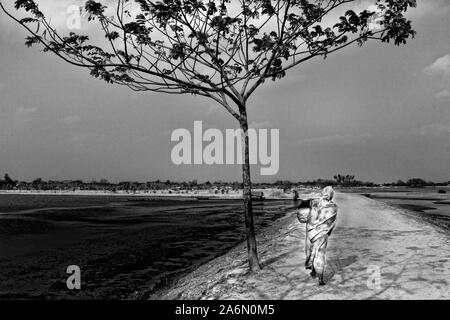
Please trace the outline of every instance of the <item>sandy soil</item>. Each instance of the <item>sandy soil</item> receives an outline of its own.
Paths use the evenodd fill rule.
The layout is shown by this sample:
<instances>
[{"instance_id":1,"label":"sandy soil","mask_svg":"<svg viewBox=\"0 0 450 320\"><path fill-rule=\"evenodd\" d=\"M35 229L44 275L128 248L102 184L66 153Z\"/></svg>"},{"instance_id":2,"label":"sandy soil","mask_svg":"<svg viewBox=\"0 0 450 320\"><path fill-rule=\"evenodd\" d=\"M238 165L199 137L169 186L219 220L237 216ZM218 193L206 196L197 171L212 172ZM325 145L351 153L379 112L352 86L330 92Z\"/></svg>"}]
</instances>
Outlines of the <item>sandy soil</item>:
<instances>
[{"instance_id":1,"label":"sandy soil","mask_svg":"<svg viewBox=\"0 0 450 320\"><path fill-rule=\"evenodd\" d=\"M212 261L177 282L171 288L153 295L151 299L450 299L450 236L439 229L419 219L414 214L359 195L338 193L336 199L339 209L337 226L331 237L328 246L326 275L327 285L319 286L316 280L311 278L303 266L305 256L303 251L305 234L303 225L298 223L293 213L282 219L264 233L258 236L259 252L263 269L255 274L248 274L246 264L246 249L243 243L227 254Z\"/></svg>"}]
</instances>

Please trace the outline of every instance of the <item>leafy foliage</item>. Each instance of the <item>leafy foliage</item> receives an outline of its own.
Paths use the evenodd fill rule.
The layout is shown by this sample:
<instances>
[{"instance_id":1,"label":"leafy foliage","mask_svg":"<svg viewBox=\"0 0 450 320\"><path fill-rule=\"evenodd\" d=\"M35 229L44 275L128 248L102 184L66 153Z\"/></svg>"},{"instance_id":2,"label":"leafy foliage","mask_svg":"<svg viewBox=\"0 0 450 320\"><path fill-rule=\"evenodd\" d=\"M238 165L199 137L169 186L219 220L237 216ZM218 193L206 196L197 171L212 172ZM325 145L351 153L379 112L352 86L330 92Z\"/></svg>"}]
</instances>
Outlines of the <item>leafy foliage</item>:
<instances>
[{"instance_id":1,"label":"leafy foliage","mask_svg":"<svg viewBox=\"0 0 450 320\"><path fill-rule=\"evenodd\" d=\"M104 35L104 41L91 42L88 35L72 33L64 37L50 25L50 21L39 8L35 0L15 0L15 8L27 11L32 16L17 21L33 34L26 39L26 46L42 43L45 51L52 51L70 63L89 68L92 76L114 83L126 85L135 90L150 90L171 93L188 93L204 95L217 101L239 119L239 115L229 104L230 98L240 111L251 94L268 78L276 80L285 76L288 70L315 57L324 57L353 43L361 45L370 39L402 45L415 34L410 21L403 16L405 12L416 5L416 0L374 0L377 10L383 12L379 30L370 30L370 24L376 11L366 9L360 12L353 11L356 0L288 0L282 1L260 0L163 0L159 1L137 0L119 0L114 2L89 0L85 2L84 11L87 22L96 23ZM338 13L338 19L333 23L326 19L334 12ZM37 25L36 31L30 28L33 23Z\"/></svg>"}]
</instances>

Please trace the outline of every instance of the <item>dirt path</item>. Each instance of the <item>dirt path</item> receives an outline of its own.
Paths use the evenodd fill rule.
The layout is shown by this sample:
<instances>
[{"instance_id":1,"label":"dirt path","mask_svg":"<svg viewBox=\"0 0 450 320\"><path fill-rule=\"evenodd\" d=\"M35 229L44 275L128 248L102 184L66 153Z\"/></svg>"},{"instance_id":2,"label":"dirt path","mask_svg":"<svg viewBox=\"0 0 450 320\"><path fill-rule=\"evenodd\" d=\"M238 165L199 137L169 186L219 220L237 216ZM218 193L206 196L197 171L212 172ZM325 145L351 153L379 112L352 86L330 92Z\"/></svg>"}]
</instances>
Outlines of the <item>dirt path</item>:
<instances>
[{"instance_id":1,"label":"dirt path","mask_svg":"<svg viewBox=\"0 0 450 320\"><path fill-rule=\"evenodd\" d=\"M246 250L244 245L240 245L227 254L212 261L176 283L171 289L151 297L162 299L450 299L450 237L439 230L399 210L379 202L358 195L337 193L336 200L339 208L337 225L328 243L327 264L325 278L328 283L324 286L318 286L317 281L310 278L303 266L305 256L303 251L305 232L305 226L297 222L293 214L279 222L279 226L258 237L259 249L263 270L253 275L247 274L246 261Z\"/></svg>"}]
</instances>

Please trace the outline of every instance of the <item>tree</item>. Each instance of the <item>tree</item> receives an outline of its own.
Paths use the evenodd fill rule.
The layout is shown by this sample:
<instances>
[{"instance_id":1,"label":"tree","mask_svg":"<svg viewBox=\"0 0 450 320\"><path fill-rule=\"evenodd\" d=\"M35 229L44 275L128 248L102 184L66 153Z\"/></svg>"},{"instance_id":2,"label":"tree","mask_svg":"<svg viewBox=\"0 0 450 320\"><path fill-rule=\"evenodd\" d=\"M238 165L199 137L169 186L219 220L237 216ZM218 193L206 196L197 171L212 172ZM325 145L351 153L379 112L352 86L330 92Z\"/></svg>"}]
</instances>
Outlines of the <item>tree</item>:
<instances>
[{"instance_id":1,"label":"tree","mask_svg":"<svg viewBox=\"0 0 450 320\"><path fill-rule=\"evenodd\" d=\"M418 178L412 178L407 181L406 184L407 185L411 187L416 188L425 187L427 184L427 182L422 179Z\"/></svg>"},{"instance_id":2,"label":"tree","mask_svg":"<svg viewBox=\"0 0 450 320\"><path fill-rule=\"evenodd\" d=\"M354 175L343 175L339 174L335 176L334 177L334 178L339 185L346 187L353 186L357 184L357 182Z\"/></svg>"},{"instance_id":3,"label":"tree","mask_svg":"<svg viewBox=\"0 0 450 320\"><path fill-rule=\"evenodd\" d=\"M89 35L72 32L64 36L50 25L50 21L33 0L15 0L15 9L22 9L30 15L23 18L16 17L0 3L1 9L29 32L25 45L42 44L45 52L51 52L72 65L89 69L92 76L102 79L109 83L124 85L136 91L150 91L174 94L193 94L213 99L236 119L241 129L244 148L242 171L245 226L250 270L259 270L259 266L252 214L247 105L250 98L267 79L277 80L285 76L287 71L314 58L325 57L353 44L363 45L367 40L375 40L402 45L415 34L410 21L403 16L405 12L416 5L416 0L373 0L374 6L356 13L352 7L359 0L165 0L161 1L139 0L118 0L114 2L86 0L84 8L89 22L98 22L99 31L104 34L104 39L91 42ZM329 21L337 15L335 23Z\"/></svg>"},{"instance_id":4,"label":"tree","mask_svg":"<svg viewBox=\"0 0 450 320\"><path fill-rule=\"evenodd\" d=\"M36 179L32 181L32 187L35 189L41 189L44 182L42 179L43 178L36 178Z\"/></svg>"},{"instance_id":5,"label":"tree","mask_svg":"<svg viewBox=\"0 0 450 320\"><path fill-rule=\"evenodd\" d=\"M8 173L7 172L4 176L4 180L1 180L0 178L0 188L10 189L15 187L17 183L17 181L15 181L11 178L10 177Z\"/></svg>"},{"instance_id":6,"label":"tree","mask_svg":"<svg viewBox=\"0 0 450 320\"><path fill-rule=\"evenodd\" d=\"M4 180L6 184L13 184L14 182L10 177L8 173L7 172L4 176Z\"/></svg>"}]
</instances>

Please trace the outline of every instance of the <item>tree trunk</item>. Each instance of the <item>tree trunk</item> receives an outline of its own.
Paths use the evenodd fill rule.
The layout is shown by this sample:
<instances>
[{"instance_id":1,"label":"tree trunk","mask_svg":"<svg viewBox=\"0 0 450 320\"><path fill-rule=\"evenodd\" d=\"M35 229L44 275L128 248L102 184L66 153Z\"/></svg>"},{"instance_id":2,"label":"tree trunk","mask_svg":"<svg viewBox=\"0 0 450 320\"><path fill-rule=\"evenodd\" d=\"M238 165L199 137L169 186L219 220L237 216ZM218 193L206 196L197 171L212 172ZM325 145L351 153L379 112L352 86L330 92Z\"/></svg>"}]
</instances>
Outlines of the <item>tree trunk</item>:
<instances>
[{"instance_id":1,"label":"tree trunk","mask_svg":"<svg viewBox=\"0 0 450 320\"><path fill-rule=\"evenodd\" d=\"M256 239L255 235L254 226L252 206L251 191L250 165L249 152L248 122L245 107L240 111L241 115L240 126L244 136L244 159L242 167L243 185L243 193L244 209L245 221L246 237L248 253L248 259L250 271L256 271L260 270L260 266L257 251Z\"/></svg>"}]
</instances>

